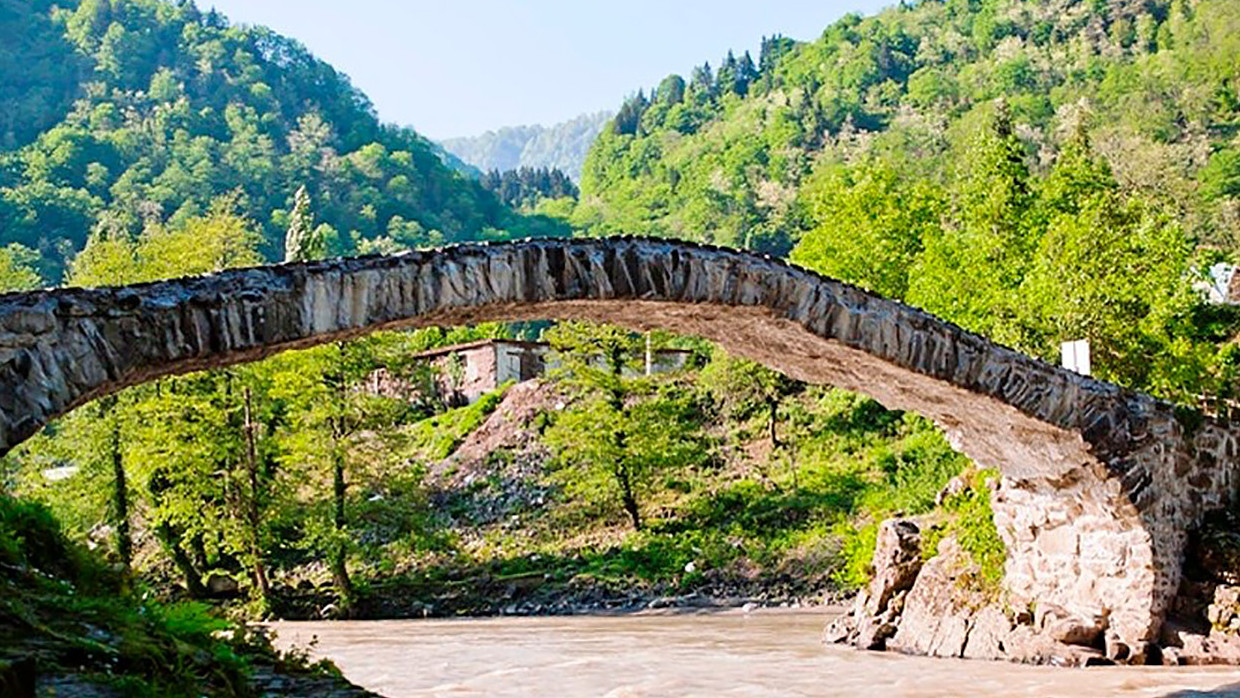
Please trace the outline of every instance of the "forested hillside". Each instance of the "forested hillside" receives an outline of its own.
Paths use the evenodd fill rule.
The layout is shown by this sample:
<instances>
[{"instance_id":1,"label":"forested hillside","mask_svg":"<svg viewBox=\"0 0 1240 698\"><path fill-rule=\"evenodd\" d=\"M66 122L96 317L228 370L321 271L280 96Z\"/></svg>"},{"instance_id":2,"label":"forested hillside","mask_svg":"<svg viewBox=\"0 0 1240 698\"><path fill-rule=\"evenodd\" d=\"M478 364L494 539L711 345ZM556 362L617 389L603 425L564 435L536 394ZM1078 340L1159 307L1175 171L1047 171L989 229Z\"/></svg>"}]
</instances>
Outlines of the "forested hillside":
<instances>
[{"instance_id":1,"label":"forested hillside","mask_svg":"<svg viewBox=\"0 0 1240 698\"><path fill-rule=\"evenodd\" d=\"M672 235L787 252L811 223L809 201L797 189L814 171L874 160L897 169L904 179L944 184L960 169L962 152L995 97L1007 99L1026 159L1036 172L1047 169L1079 120L1122 184L1177 207L1193 230L1204 238L1223 241L1235 232L1235 217L1228 202L1238 193L1235 136L1240 106L1240 7L1232 0L1073 1L933 0L903 5L871 17L849 16L828 27L819 39L801 45L782 38L765 39L758 60L730 55L718 66L702 65L687 79L672 74L653 91L628 98L589 156L582 182L584 204L577 219L597 230Z\"/></svg>"},{"instance_id":2,"label":"forested hillside","mask_svg":"<svg viewBox=\"0 0 1240 698\"><path fill-rule=\"evenodd\" d=\"M504 171L525 168L554 168L564 171L575 181L580 179L583 162L596 137L612 117L610 111L578 116L571 120L547 127L541 125L506 127L477 136L446 139L442 143L444 148L471 165L485 171L497 170Z\"/></svg>"},{"instance_id":3,"label":"forested hillside","mask_svg":"<svg viewBox=\"0 0 1240 698\"><path fill-rule=\"evenodd\" d=\"M176 225L204 212L226 193L236 211L260 223L266 257L278 260L294 192L303 185L333 253L344 254L489 237L556 233L556 226L513 215L477 183L445 167L432 144L409 129L382 124L369 101L348 80L295 41L260 27L234 26L217 13L201 11L191 3L150 0L87 0L83 1L5 0L0 4L0 182L0 247L17 243L40 253L40 269L48 282L59 281L66 263L91 234L135 236L149 223Z\"/></svg>"},{"instance_id":4,"label":"forested hillside","mask_svg":"<svg viewBox=\"0 0 1240 698\"><path fill-rule=\"evenodd\" d=\"M822 271L910 302L1030 353L1055 361L1060 340L1086 338L1093 342L1097 375L1177 400L1234 393L1234 360L1226 329L1200 308L1191 279L1214 262L1234 256L1240 224L1240 2L1229 0L1069 1L953 0L904 4L871 17L848 16L830 26L813 42L799 44L779 37L764 40L759 57L728 55L716 69L703 64L687 79L671 74L655 90L628 98L588 156L572 221L592 234L651 234L749 247L784 255Z\"/></svg>"}]
</instances>

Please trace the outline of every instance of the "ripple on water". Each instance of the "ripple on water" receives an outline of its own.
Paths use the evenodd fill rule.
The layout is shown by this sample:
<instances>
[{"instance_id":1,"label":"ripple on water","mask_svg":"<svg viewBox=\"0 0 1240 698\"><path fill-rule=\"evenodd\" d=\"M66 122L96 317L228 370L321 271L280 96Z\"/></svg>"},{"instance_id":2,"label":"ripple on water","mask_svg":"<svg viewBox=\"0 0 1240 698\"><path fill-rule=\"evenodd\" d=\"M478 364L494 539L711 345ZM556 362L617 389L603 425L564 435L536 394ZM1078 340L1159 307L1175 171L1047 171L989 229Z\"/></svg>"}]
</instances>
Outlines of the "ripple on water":
<instances>
[{"instance_id":1,"label":"ripple on water","mask_svg":"<svg viewBox=\"0 0 1240 698\"><path fill-rule=\"evenodd\" d=\"M1112 696L1186 698L1225 696L1240 698L1240 669L1209 667L1100 667L1085 669L1022 666L999 662L930 659L821 646L818 636L831 614L821 611L779 612L436 620L274 623L280 646L305 645L317 636L314 656L331 658L351 681L390 698L446 698L552 696L563 698L687 698L859 696L930 698L965 696L1051 697Z\"/></svg>"}]
</instances>

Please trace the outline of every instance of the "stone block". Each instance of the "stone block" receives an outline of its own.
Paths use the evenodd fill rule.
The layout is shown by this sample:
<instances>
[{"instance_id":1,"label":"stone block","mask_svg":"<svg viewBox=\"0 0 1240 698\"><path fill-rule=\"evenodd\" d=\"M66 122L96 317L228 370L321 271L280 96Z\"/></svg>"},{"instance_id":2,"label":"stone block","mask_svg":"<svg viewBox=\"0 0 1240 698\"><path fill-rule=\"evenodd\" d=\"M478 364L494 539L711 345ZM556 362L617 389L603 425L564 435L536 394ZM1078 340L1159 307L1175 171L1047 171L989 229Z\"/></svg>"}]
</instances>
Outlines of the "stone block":
<instances>
[{"instance_id":1,"label":"stone block","mask_svg":"<svg viewBox=\"0 0 1240 698\"><path fill-rule=\"evenodd\" d=\"M1053 556L1076 557L1079 552L1079 534L1075 527L1068 525L1064 525L1040 532L1036 541L1037 549L1044 555Z\"/></svg>"}]
</instances>

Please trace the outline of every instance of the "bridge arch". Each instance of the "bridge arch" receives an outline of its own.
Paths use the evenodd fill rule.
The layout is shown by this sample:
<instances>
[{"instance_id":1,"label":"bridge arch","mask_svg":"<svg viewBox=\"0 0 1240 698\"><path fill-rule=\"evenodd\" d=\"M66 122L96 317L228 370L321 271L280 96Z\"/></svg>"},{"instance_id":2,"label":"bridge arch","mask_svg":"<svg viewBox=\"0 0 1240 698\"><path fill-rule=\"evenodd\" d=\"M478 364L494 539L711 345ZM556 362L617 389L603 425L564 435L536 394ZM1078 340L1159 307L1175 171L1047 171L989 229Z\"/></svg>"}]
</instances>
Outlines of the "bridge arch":
<instances>
[{"instance_id":1,"label":"bridge arch","mask_svg":"<svg viewBox=\"0 0 1240 698\"><path fill-rule=\"evenodd\" d=\"M1208 421L1189 431L1177 419L1169 404L1035 360L911 307L771 258L713 247L655 239L610 238L474 244L397 255L279 265L117 288L49 290L0 296L0 456L76 405L154 378L261 359L274 353L349 338L380 329L542 319L589 319L644 330L660 328L707 337L731 351L804 381L830 384L869 395L891 408L917 411L935 421L963 453L1004 476L994 502L996 522L1009 550L1004 586L1013 603L1054 604L1084 618L1106 617L1109 636L1139 652L1156 637L1168 602L1177 589L1186 531L1204 511L1228 501L1235 487L1236 438L1225 426Z\"/></svg>"}]
</instances>

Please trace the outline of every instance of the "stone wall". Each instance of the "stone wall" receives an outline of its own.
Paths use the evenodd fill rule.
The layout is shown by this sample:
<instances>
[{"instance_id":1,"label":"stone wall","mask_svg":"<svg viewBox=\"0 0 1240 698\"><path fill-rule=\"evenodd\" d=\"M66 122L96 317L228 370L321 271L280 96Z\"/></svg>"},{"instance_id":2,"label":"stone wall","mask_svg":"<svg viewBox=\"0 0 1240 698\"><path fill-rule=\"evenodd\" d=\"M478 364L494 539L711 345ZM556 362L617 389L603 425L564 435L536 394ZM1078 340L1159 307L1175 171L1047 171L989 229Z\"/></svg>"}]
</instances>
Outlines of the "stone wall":
<instances>
[{"instance_id":1,"label":"stone wall","mask_svg":"<svg viewBox=\"0 0 1240 698\"><path fill-rule=\"evenodd\" d=\"M1187 428L1166 404L1029 358L918 310L764 256L664 240L617 238L480 244L398 255L273 266L115 289L65 289L0 296L0 453L6 452L56 417L89 400L162 376L260 359L275 352L349 338L377 329L539 319L584 319L614 323L640 331L659 328L699 335L800 380L831 384L870 395L889 407L919 411L940 425L959 449L983 467L999 469L1005 484L994 509L1009 550L1010 593L1017 599L1050 599L1076 613L1104 616L1112 642L1136 655L1157 634L1168 600L1178 585L1185 530L1207 508L1230 498L1234 491L1235 436L1226 424L1204 421Z\"/></svg>"}]
</instances>

